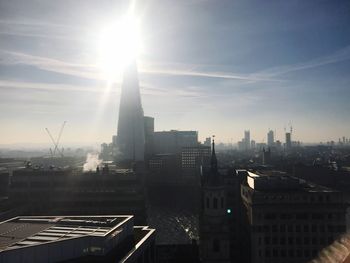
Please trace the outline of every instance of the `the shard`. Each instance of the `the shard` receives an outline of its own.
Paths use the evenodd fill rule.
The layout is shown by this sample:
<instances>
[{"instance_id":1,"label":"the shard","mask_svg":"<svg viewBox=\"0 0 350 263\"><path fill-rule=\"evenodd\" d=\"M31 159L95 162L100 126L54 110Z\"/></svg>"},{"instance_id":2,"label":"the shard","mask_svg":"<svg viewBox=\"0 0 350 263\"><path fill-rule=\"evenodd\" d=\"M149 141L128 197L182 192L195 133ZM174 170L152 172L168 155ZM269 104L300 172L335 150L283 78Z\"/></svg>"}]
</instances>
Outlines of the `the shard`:
<instances>
[{"instance_id":1,"label":"the shard","mask_svg":"<svg viewBox=\"0 0 350 263\"><path fill-rule=\"evenodd\" d=\"M124 69L122 88L121 93L118 126L117 137L118 161L128 161L135 162L144 161L145 134L144 133L144 116L141 101L137 68L136 62L133 62Z\"/></svg>"}]
</instances>

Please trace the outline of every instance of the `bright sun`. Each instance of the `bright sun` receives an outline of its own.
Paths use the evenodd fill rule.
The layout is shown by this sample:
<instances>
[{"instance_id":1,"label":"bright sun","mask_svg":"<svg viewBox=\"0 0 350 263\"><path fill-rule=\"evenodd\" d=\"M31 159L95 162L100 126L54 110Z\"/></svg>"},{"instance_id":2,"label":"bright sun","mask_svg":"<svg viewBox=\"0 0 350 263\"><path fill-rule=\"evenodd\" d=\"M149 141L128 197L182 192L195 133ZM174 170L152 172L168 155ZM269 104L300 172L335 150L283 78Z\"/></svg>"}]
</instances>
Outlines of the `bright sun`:
<instances>
[{"instance_id":1,"label":"bright sun","mask_svg":"<svg viewBox=\"0 0 350 263\"><path fill-rule=\"evenodd\" d=\"M102 71L104 76L107 80L112 81L119 77L124 68L132 61L136 58L139 52L139 33L137 20L132 16L128 15L117 22L105 27L102 31L99 39L98 48L99 55L98 64Z\"/></svg>"}]
</instances>

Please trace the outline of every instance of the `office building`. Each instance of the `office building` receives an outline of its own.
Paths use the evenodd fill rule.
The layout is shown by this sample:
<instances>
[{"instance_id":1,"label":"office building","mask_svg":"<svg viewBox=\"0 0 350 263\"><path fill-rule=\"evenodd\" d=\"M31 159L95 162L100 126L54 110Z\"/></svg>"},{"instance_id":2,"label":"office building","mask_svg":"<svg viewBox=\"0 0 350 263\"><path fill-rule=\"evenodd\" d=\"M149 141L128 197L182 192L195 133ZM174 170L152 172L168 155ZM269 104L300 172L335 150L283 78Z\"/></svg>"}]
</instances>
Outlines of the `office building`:
<instances>
[{"instance_id":1,"label":"office building","mask_svg":"<svg viewBox=\"0 0 350 263\"><path fill-rule=\"evenodd\" d=\"M145 134L144 115L141 103L141 98L140 94L137 69L136 62L129 65L125 70L123 76L123 80L120 103L119 114L117 138L117 145L118 151L117 160L124 163L139 161L144 161L145 147Z\"/></svg>"},{"instance_id":2,"label":"office building","mask_svg":"<svg viewBox=\"0 0 350 263\"><path fill-rule=\"evenodd\" d=\"M172 130L170 131L160 131L154 133L154 154L168 154L170 153L175 154L181 154L182 147L192 147L198 145L198 131L182 131Z\"/></svg>"},{"instance_id":3,"label":"office building","mask_svg":"<svg viewBox=\"0 0 350 263\"><path fill-rule=\"evenodd\" d=\"M204 146L208 146L211 147L211 137L207 137L204 142L204 144L203 142Z\"/></svg>"},{"instance_id":4,"label":"office building","mask_svg":"<svg viewBox=\"0 0 350 263\"><path fill-rule=\"evenodd\" d=\"M249 150L251 145L249 144L251 144L250 137L250 130L246 130L245 129L244 134L245 150Z\"/></svg>"},{"instance_id":5,"label":"office building","mask_svg":"<svg viewBox=\"0 0 350 263\"><path fill-rule=\"evenodd\" d=\"M251 148L253 151L256 147L256 141L255 140L251 140Z\"/></svg>"},{"instance_id":6,"label":"office building","mask_svg":"<svg viewBox=\"0 0 350 263\"><path fill-rule=\"evenodd\" d=\"M291 133L289 132L288 131L285 135L285 140L286 140L285 144L286 150L290 150L292 148Z\"/></svg>"},{"instance_id":7,"label":"office building","mask_svg":"<svg viewBox=\"0 0 350 263\"><path fill-rule=\"evenodd\" d=\"M250 241L246 215L245 208L242 201L241 192L241 184L245 183L247 176L247 170L237 170L229 169L223 177L225 187L226 195L226 212L228 220L229 233L230 247L230 258L231 262L249 262L250 254Z\"/></svg>"},{"instance_id":8,"label":"office building","mask_svg":"<svg viewBox=\"0 0 350 263\"><path fill-rule=\"evenodd\" d=\"M199 167L201 165L207 166L209 165L210 157L210 151L211 153L210 147L206 146L196 146L194 147L183 147L181 153L181 165L182 169L195 169Z\"/></svg>"},{"instance_id":9,"label":"office building","mask_svg":"<svg viewBox=\"0 0 350 263\"><path fill-rule=\"evenodd\" d=\"M269 130L267 134L267 144L269 147L273 147L274 145L274 132L271 130Z\"/></svg>"},{"instance_id":10,"label":"office building","mask_svg":"<svg viewBox=\"0 0 350 263\"><path fill-rule=\"evenodd\" d=\"M109 214L133 214L137 223L142 224L146 223L146 201L143 180L144 175L134 171L126 169L115 169L106 165L95 172L90 172L84 173L69 169L39 169L27 168L15 170L11 179L11 184L9 190L9 199L14 207L22 207L27 215L71 215L90 214L94 215Z\"/></svg>"},{"instance_id":11,"label":"office building","mask_svg":"<svg viewBox=\"0 0 350 263\"><path fill-rule=\"evenodd\" d=\"M250 232L251 252L251 263L257 263L284 262L297 263L308 262L315 257L322 249L330 244L346 231L346 223L345 219L346 207L342 193L328 188L323 187L286 175L264 175L248 172L247 179L247 183L243 183L241 187L241 192L247 215Z\"/></svg>"},{"instance_id":12,"label":"office building","mask_svg":"<svg viewBox=\"0 0 350 263\"><path fill-rule=\"evenodd\" d=\"M146 116L144 117L145 135L145 156L147 160L149 160L153 154L154 150L154 119L155 118Z\"/></svg>"},{"instance_id":13,"label":"office building","mask_svg":"<svg viewBox=\"0 0 350 263\"><path fill-rule=\"evenodd\" d=\"M0 262L34 263L43 262L144 262L155 263L155 230L145 226L134 226L133 216L123 216L109 215L107 216L24 216L16 217L0 223L0 230L2 234L0 237Z\"/></svg>"}]
</instances>

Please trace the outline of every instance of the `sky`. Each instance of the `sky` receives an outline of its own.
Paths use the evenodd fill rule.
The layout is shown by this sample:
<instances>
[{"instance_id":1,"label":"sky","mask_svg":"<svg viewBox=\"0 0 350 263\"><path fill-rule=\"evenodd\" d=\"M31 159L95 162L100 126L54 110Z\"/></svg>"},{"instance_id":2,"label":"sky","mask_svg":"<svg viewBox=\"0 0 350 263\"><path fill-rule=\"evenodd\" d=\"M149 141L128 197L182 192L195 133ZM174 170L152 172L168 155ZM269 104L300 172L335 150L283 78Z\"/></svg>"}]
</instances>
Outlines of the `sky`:
<instances>
[{"instance_id":1,"label":"sky","mask_svg":"<svg viewBox=\"0 0 350 263\"><path fill-rule=\"evenodd\" d=\"M146 0L136 2L135 13L140 22L142 48L138 58L139 77L144 115L155 117L155 130L197 130L201 140L215 134L218 141L235 143L243 137L243 131L250 128L251 138L259 142L265 142L268 129L276 130L276 138L284 141L283 130L293 128L293 139L305 142L336 141L343 136L350 137L350 1L305 1L189 0ZM0 0L0 145L19 143L49 143L50 139L45 130L46 126L56 136L63 122L68 121L61 139L64 144L110 142L117 129L117 125L121 84L119 80L109 89L97 65L98 55L97 44L101 29L124 15L129 5L129 1L107 0L64 0L58 1L36 0Z\"/></svg>"}]
</instances>

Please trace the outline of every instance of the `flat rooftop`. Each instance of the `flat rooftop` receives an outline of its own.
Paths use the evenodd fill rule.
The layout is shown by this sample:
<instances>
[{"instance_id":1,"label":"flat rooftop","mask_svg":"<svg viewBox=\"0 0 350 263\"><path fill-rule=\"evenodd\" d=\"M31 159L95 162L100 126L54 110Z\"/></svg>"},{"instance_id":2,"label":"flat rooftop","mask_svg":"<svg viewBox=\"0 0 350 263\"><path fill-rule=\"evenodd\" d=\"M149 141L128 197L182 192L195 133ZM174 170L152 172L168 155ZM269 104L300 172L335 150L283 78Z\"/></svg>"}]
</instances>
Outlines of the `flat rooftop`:
<instances>
[{"instance_id":1,"label":"flat rooftop","mask_svg":"<svg viewBox=\"0 0 350 263\"><path fill-rule=\"evenodd\" d=\"M0 223L0 252L6 250L20 248L37 245L50 242L61 241L66 239L77 238L87 236L103 237L115 230L121 228L127 221L131 220L132 216L122 215L115 216L111 215L112 216L20 216Z\"/></svg>"},{"instance_id":2,"label":"flat rooftop","mask_svg":"<svg viewBox=\"0 0 350 263\"><path fill-rule=\"evenodd\" d=\"M283 173L275 173L277 172L266 174L248 172L247 179L248 186L256 191L275 192L297 191L304 192L338 192L334 190L323 186L312 183Z\"/></svg>"}]
</instances>

